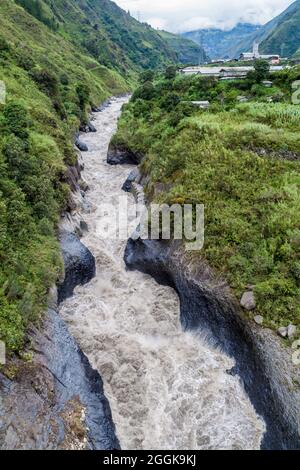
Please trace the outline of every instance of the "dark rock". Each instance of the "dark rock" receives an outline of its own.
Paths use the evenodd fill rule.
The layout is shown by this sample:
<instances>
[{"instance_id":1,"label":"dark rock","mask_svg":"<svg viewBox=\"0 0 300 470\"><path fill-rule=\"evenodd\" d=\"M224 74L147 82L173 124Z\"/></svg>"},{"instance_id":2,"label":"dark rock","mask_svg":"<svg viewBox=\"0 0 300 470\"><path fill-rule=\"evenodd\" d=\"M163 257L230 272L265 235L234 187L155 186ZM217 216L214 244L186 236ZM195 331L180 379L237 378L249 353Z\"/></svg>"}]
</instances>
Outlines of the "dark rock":
<instances>
[{"instance_id":1,"label":"dark rock","mask_svg":"<svg viewBox=\"0 0 300 470\"><path fill-rule=\"evenodd\" d=\"M103 391L103 384L100 376L90 365L88 360L83 354L70 334L66 325L55 310L48 310L42 329L31 332L31 341L34 354L33 360L28 364L16 359L13 367L18 371L15 380L10 380L0 372L0 391L1 395L0 408L0 450L49 450L85 448L95 450L106 450L119 449L119 444L117 439L109 405ZM74 432L74 423L71 411L75 403L81 412L85 409L85 418L82 424L84 435Z\"/></svg>"},{"instance_id":2,"label":"dark rock","mask_svg":"<svg viewBox=\"0 0 300 470\"><path fill-rule=\"evenodd\" d=\"M85 180L81 179L78 182L79 187L83 193L87 192L89 190L89 186Z\"/></svg>"},{"instance_id":3,"label":"dark rock","mask_svg":"<svg viewBox=\"0 0 300 470\"><path fill-rule=\"evenodd\" d=\"M77 201L75 199L74 194L75 193L69 192L67 199L67 210L68 212L72 212L76 210L77 206Z\"/></svg>"},{"instance_id":4,"label":"dark rock","mask_svg":"<svg viewBox=\"0 0 300 470\"><path fill-rule=\"evenodd\" d=\"M88 125L84 124L81 124L79 128L80 131L86 133L90 132L89 131L89 129Z\"/></svg>"},{"instance_id":5,"label":"dark rock","mask_svg":"<svg viewBox=\"0 0 300 470\"><path fill-rule=\"evenodd\" d=\"M77 191L79 187L78 182L78 181L80 178L80 172L76 166L67 166L67 168L64 177L64 181L68 183L72 191Z\"/></svg>"},{"instance_id":6,"label":"dark rock","mask_svg":"<svg viewBox=\"0 0 300 470\"><path fill-rule=\"evenodd\" d=\"M88 249L80 241L77 236L72 233L63 232L60 237L61 246L65 269L65 277L63 282L58 285L58 295L59 303L72 295L75 287L78 285L83 285L89 282L95 275L96 270L94 257Z\"/></svg>"},{"instance_id":7,"label":"dark rock","mask_svg":"<svg viewBox=\"0 0 300 470\"><path fill-rule=\"evenodd\" d=\"M80 151L84 152L88 151L88 146L84 143L78 138L77 138L75 142L75 144Z\"/></svg>"},{"instance_id":8,"label":"dark rock","mask_svg":"<svg viewBox=\"0 0 300 470\"><path fill-rule=\"evenodd\" d=\"M93 133L97 132L97 130L94 125L90 122L88 124L88 131Z\"/></svg>"},{"instance_id":9,"label":"dark rock","mask_svg":"<svg viewBox=\"0 0 300 470\"><path fill-rule=\"evenodd\" d=\"M283 347L278 337L269 330L261 328L252 329L252 324L242 316L237 302L232 298L230 293L213 275L207 266L203 263L196 268L192 268L185 258L181 243L150 240L135 240L130 239L125 250L125 261L129 269L136 269L151 275L161 284L171 286L179 293L181 308L181 322L184 330L200 330L208 340L235 360L234 371L240 378L250 399L258 414L264 418L267 429L262 442L262 449L270 449L283 450L300 448L300 410L299 389L292 385L292 377L300 381L299 368L293 365L290 351Z\"/></svg>"},{"instance_id":10,"label":"dark rock","mask_svg":"<svg viewBox=\"0 0 300 470\"><path fill-rule=\"evenodd\" d=\"M137 182L140 177L140 173L138 169L136 167L129 175L124 184L123 185L122 190L126 192L131 192L132 188L132 183Z\"/></svg>"},{"instance_id":11,"label":"dark rock","mask_svg":"<svg viewBox=\"0 0 300 470\"><path fill-rule=\"evenodd\" d=\"M88 230L88 225L85 221L81 220L80 223L80 229L84 232L88 232L89 228Z\"/></svg>"},{"instance_id":12,"label":"dark rock","mask_svg":"<svg viewBox=\"0 0 300 470\"><path fill-rule=\"evenodd\" d=\"M107 162L112 165L125 164L131 164L136 165L140 164L142 160L144 155L138 152L135 153L123 147L117 146L114 144L110 144L108 151L107 158Z\"/></svg>"},{"instance_id":13,"label":"dark rock","mask_svg":"<svg viewBox=\"0 0 300 470\"><path fill-rule=\"evenodd\" d=\"M101 112L105 109L111 104L111 100L107 99L109 100L104 101L100 106L92 106L92 112Z\"/></svg>"}]
</instances>

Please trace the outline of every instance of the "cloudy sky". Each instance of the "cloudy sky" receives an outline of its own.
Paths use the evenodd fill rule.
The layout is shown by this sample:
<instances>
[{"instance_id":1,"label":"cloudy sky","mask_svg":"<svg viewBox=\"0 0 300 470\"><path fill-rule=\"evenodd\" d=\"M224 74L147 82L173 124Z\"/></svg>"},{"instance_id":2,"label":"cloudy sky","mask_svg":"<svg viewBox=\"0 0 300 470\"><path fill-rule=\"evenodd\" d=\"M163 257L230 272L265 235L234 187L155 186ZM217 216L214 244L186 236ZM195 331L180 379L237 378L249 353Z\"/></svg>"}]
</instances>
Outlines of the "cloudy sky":
<instances>
[{"instance_id":1,"label":"cloudy sky","mask_svg":"<svg viewBox=\"0 0 300 470\"><path fill-rule=\"evenodd\" d=\"M180 32L192 30L200 28L216 26L225 29L232 27L239 21L246 22L263 24L271 19L293 3L293 0L115 0L116 3L126 10L129 10L133 16L149 23L154 27L175 32Z\"/></svg>"}]
</instances>

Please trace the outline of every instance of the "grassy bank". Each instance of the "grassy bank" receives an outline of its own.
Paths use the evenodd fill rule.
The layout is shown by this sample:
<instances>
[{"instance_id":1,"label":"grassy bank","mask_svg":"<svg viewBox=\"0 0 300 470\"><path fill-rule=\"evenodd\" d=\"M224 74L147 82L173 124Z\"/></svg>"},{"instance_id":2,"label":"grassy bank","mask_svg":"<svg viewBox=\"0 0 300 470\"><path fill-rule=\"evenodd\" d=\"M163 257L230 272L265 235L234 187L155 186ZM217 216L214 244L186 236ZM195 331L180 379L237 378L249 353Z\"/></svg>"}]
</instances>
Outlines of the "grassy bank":
<instances>
[{"instance_id":1,"label":"grassy bank","mask_svg":"<svg viewBox=\"0 0 300 470\"><path fill-rule=\"evenodd\" d=\"M17 351L23 347L26 329L30 323L39 319L45 309L48 289L57 279L62 267L56 235L56 229L60 211L65 208L70 189L65 178L66 166L75 164L77 158L73 146L74 134L80 123L86 121L90 105L98 104L109 96L127 91L130 85L116 72L108 69L92 58L79 52L72 44L64 40L50 28L34 18L10 1L2 0L0 22L0 79L6 86L6 104L0 104L0 339L5 342L9 351Z\"/></svg>"},{"instance_id":2,"label":"grassy bank","mask_svg":"<svg viewBox=\"0 0 300 470\"><path fill-rule=\"evenodd\" d=\"M300 201L300 147L299 143L300 113L299 107L291 104L291 82L300 75L299 68L275 76L273 88L265 88L261 83L261 77L251 74L246 81L224 83L200 77L157 77L153 83L146 82L137 90L130 104L125 107L114 142L135 151L143 152L146 156L141 166L143 172L149 176L146 192L150 200L170 203L201 203L205 205L205 245L203 250L194 255L206 259L217 275L225 278L239 299L247 285L254 285L257 309L265 318L265 323L274 327L291 323L300 325L300 223L299 219ZM207 100L211 100L210 110L200 110L191 105L191 100ZM248 102L238 103L239 95L247 96Z\"/></svg>"}]
</instances>

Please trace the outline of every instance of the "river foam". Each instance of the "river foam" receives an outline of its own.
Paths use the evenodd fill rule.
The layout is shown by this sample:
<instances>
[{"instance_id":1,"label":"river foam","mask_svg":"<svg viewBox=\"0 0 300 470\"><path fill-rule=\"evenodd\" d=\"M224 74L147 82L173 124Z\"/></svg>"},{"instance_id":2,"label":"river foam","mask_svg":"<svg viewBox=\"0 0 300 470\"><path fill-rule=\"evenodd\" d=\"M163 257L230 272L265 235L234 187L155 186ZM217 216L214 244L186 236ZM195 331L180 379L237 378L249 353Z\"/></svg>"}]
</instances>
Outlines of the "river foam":
<instances>
[{"instance_id":1,"label":"river foam","mask_svg":"<svg viewBox=\"0 0 300 470\"><path fill-rule=\"evenodd\" d=\"M116 129L118 116L125 98L119 98L112 101L111 105L103 111L94 115L97 133L86 134L81 138L89 146L89 152L84 153L84 177L90 188L86 196L87 203L82 214L89 228L82 241L95 255L98 275L88 284L77 288L73 297L63 303L60 311L93 367L99 371L104 381L105 392L110 403L118 437L123 449L258 449L265 429L264 422L256 414L238 378L229 375L226 371L234 366L234 361L208 344L200 335L182 331L180 323L180 308L178 296L173 289L159 285L152 277L138 272L127 271L123 258L126 241L102 239L97 235L97 225L101 216L100 207L102 203L118 203L118 197L122 195L121 187L132 168L128 166L110 166L105 162L109 142ZM133 204L133 197L129 195L129 204Z\"/></svg>"}]
</instances>

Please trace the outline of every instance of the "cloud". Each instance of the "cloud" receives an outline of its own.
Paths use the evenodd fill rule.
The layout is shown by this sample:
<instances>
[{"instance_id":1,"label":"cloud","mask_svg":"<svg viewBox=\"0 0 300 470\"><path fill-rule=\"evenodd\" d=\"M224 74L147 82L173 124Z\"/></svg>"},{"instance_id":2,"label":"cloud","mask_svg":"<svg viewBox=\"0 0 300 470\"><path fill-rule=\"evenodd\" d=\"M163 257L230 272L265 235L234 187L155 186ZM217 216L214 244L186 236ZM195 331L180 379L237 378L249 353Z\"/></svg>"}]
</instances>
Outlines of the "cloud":
<instances>
[{"instance_id":1,"label":"cloud","mask_svg":"<svg viewBox=\"0 0 300 470\"><path fill-rule=\"evenodd\" d=\"M223 29L228 29L234 26L239 22L248 22L256 24L264 24L293 3L293 0L150 0L115 0L117 4L126 10L129 10L133 16L138 17L143 21L147 22L156 28L169 30L175 32L181 32L200 28L213 27L219 27Z\"/></svg>"}]
</instances>

